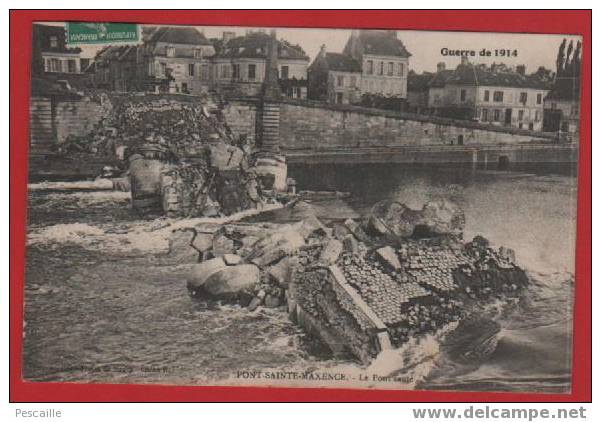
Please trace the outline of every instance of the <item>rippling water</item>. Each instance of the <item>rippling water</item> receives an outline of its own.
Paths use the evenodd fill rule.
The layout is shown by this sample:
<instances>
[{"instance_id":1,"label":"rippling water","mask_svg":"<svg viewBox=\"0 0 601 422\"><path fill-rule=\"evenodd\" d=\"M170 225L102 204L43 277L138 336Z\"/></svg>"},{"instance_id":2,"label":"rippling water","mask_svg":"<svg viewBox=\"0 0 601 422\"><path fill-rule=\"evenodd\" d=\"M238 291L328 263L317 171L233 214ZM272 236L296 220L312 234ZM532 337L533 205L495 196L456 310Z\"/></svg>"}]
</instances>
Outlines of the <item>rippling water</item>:
<instances>
[{"instance_id":1,"label":"rippling water","mask_svg":"<svg viewBox=\"0 0 601 422\"><path fill-rule=\"evenodd\" d=\"M166 243L158 222L142 219L128 208L128 194L108 191L57 191L41 189L30 192L23 364L25 379L37 381L117 382L180 384L228 383L237 371L277 369L288 370L327 370L345 372L363 369L353 360L335 360L320 352L304 333L288 321L285 311L262 309L252 313L234 306L221 306L190 300L181 277L187 267L163 266L155 255ZM571 311L573 286L576 179L571 175L552 175L525 173L476 172L460 168L427 169L377 165L348 168L343 166L291 167L289 172L303 189L350 191L353 195L350 199L317 201L313 204L322 218L342 218L364 214L376 201L391 197L417 208L430 198L443 196L458 202L466 211L466 238L481 233L495 244L515 248L519 263L527 270L533 283L526 296L512 306L500 306L493 312L502 329L497 349L485 362L457 363L441 352L436 339L426 338L373 363L372 369L400 362L397 368L386 369L413 378L411 388L559 392L570 390Z\"/></svg>"}]
</instances>

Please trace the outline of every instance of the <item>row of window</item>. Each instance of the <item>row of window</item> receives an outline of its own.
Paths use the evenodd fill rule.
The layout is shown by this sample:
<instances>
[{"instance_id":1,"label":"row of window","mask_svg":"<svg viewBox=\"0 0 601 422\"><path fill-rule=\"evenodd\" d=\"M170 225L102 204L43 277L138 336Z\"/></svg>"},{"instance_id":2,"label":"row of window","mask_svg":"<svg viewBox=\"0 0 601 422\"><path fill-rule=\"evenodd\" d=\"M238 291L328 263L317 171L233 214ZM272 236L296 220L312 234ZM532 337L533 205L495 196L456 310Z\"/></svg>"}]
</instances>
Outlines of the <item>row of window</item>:
<instances>
[{"instance_id":1,"label":"row of window","mask_svg":"<svg viewBox=\"0 0 601 422\"><path fill-rule=\"evenodd\" d=\"M63 73L77 73L77 63L76 59L67 59L65 60L57 58L46 58L44 61L44 67L46 72Z\"/></svg>"},{"instance_id":2,"label":"row of window","mask_svg":"<svg viewBox=\"0 0 601 422\"><path fill-rule=\"evenodd\" d=\"M336 86L339 87L344 87L346 82L346 79L344 75L337 75L336 80ZM358 87L357 80L357 76L353 75L349 77L350 84L348 85L351 87Z\"/></svg>"},{"instance_id":3,"label":"row of window","mask_svg":"<svg viewBox=\"0 0 601 422\"><path fill-rule=\"evenodd\" d=\"M493 91L493 102L504 102L504 91ZM520 92L519 97L519 103L526 104L528 100L528 92ZM543 98L542 92L541 93L536 94L536 104L538 105L542 104ZM486 102L490 102L490 93L489 89L484 91L484 96L483 100ZM464 92L466 90L462 90L462 99Z\"/></svg>"},{"instance_id":4,"label":"row of window","mask_svg":"<svg viewBox=\"0 0 601 422\"><path fill-rule=\"evenodd\" d=\"M490 110L485 108L481 109L481 121L488 121L499 122L502 120L502 116L503 110L499 109ZM504 112L504 120L508 123L510 123L513 112L512 109L506 109ZM523 110L518 110L518 114L517 118L518 122L523 122L525 115ZM541 114L539 110L535 110L535 116L534 121L538 123L541 119Z\"/></svg>"},{"instance_id":5,"label":"row of window","mask_svg":"<svg viewBox=\"0 0 601 422\"><path fill-rule=\"evenodd\" d=\"M366 60L366 67L364 70L365 74L371 75L375 74L376 70L374 66L377 66L377 74L382 76L384 75L391 76L395 76L404 77L404 63L396 63L396 67L394 62L388 62L387 65L385 61L375 62L372 60Z\"/></svg>"},{"instance_id":6,"label":"row of window","mask_svg":"<svg viewBox=\"0 0 601 422\"><path fill-rule=\"evenodd\" d=\"M175 57L176 55L176 50L174 46L167 46L166 49L166 56L169 57ZM203 53L201 48L195 48L193 53L193 57L196 59L202 59L203 57Z\"/></svg>"}]
</instances>

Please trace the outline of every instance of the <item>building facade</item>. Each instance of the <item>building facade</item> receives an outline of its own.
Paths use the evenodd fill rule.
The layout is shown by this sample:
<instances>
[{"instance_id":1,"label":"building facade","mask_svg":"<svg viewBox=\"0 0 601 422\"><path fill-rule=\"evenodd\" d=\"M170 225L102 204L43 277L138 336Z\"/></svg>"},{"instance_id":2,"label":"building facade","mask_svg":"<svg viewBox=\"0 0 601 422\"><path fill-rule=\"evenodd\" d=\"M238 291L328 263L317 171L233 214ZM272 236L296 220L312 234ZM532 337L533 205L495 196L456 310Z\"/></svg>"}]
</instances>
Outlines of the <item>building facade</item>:
<instances>
[{"instance_id":1,"label":"building facade","mask_svg":"<svg viewBox=\"0 0 601 422\"><path fill-rule=\"evenodd\" d=\"M82 74L82 68L86 66L85 59L83 64L80 56L81 48L67 48L65 30L63 26L54 26L38 24L33 24L32 67L32 74L35 76L41 76L67 74Z\"/></svg>"},{"instance_id":2,"label":"building facade","mask_svg":"<svg viewBox=\"0 0 601 422\"><path fill-rule=\"evenodd\" d=\"M362 71L361 86L362 95L377 95L407 99L407 79L409 68L409 59L411 55L407 50L401 40L398 39L396 31L358 30L353 30L351 35L342 53L352 57L360 63Z\"/></svg>"},{"instance_id":3,"label":"building facade","mask_svg":"<svg viewBox=\"0 0 601 422\"><path fill-rule=\"evenodd\" d=\"M431 88L428 93L429 99L429 106L439 115L446 117L468 119L494 125L507 126L523 129L541 131L543 127L543 118L544 100L550 89L549 83L533 75L525 75L525 66L518 66L515 71L493 65L489 69L483 65L474 65L464 60L450 75L444 75L430 82Z\"/></svg>"},{"instance_id":4,"label":"building facade","mask_svg":"<svg viewBox=\"0 0 601 422\"><path fill-rule=\"evenodd\" d=\"M309 98L320 101L325 101L336 104L352 104L359 103L361 99L361 87L362 73L361 64L351 56L339 53L328 53L324 44L308 71L309 87Z\"/></svg>"},{"instance_id":5,"label":"building facade","mask_svg":"<svg viewBox=\"0 0 601 422\"><path fill-rule=\"evenodd\" d=\"M139 47L137 57L137 77L139 81L138 89L156 92L182 93L199 94L207 91L211 84L211 60L215 53L215 49L212 43L200 32L194 28L186 27L158 27L151 33L146 35L146 41Z\"/></svg>"},{"instance_id":6,"label":"building facade","mask_svg":"<svg viewBox=\"0 0 601 422\"><path fill-rule=\"evenodd\" d=\"M255 96L260 92L262 84L265 79L268 49L270 36L262 31L254 31L242 36L237 36L229 32L225 32L221 41L219 50L212 61L213 71L213 87L219 91L246 96ZM303 99L307 97L307 70L309 62L309 58L299 46L293 46L283 40L277 40L278 77L282 94L287 97Z\"/></svg>"}]
</instances>

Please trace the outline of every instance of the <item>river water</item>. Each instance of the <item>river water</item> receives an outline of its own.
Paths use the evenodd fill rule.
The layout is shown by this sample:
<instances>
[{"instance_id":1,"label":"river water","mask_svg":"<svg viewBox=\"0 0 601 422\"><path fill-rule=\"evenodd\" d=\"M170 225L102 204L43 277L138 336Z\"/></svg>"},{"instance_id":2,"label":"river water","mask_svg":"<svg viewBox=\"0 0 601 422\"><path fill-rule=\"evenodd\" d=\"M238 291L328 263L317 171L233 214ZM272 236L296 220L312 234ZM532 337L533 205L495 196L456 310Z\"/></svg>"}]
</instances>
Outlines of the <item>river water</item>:
<instances>
[{"instance_id":1,"label":"river water","mask_svg":"<svg viewBox=\"0 0 601 422\"><path fill-rule=\"evenodd\" d=\"M244 371L277 370L351 372L365 370L356 361L330 358L279 310L260 309L252 313L237 307L193 301L187 296L183 275L188 268L163 265L158 255L167 248L163 220L143 220L128 208L128 193L79 189L49 189L39 186L29 194L29 222L25 293L24 378L33 381L51 381L188 384L249 382L235 377ZM399 388L547 392L569 392L576 198L576 177L565 169L551 173L536 171L510 172L476 171L460 167L428 168L397 165L368 165L364 166L291 166L288 171L302 189L349 191L353 195L346 199L315 201L313 205L322 219L334 219L365 214L374 203L382 199L396 199L418 209L428 199L443 197L457 202L466 212L466 240L479 233L496 245L514 248L520 265L527 270L532 283L526 295L511 306L498 306L495 318L502 326L496 350L484 361L460 364L447 357L433 337L407 345L392 358L376 360L372 369L399 363L395 373L411 378L411 382Z\"/></svg>"}]
</instances>

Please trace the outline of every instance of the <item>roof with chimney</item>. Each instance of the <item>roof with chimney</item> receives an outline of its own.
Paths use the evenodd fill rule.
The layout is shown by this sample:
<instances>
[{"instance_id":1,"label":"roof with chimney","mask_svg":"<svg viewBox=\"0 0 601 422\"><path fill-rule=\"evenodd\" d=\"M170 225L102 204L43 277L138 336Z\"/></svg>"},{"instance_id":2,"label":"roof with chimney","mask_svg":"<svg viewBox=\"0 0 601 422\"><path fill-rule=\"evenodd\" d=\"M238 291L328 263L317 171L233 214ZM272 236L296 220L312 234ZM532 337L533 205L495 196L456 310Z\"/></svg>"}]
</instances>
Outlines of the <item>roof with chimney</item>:
<instances>
[{"instance_id":1,"label":"roof with chimney","mask_svg":"<svg viewBox=\"0 0 601 422\"><path fill-rule=\"evenodd\" d=\"M203 34L193 27L185 27L159 27L153 30L151 26L148 31L152 31L146 35L149 43L158 43L196 45L211 45L211 43Z\"/></svg>"},{"instance_id":2,"label":"roof with chimney","mask_svg":"<svg viewBox=\"0 0 601 422\"><path fill-rule=\"evenodd\" d=\"M368 30L360 30L358 36L358 40L362 48L363 54L385 56L394 56L407 58L411 56L411 55L402 42L396 36L396 31Z\"/></svg>"},{"instance_id":3,"label":"roof with chimney","mask_svg":"<svg viewBox=\"0 0 601 422\"><path fill-rule=\"evenodd\" d=\"M360 63L352 57L348 55L340 53L333 53L327 52L325 55L325 59L327 63L328 69L332 71L351 72L362 72L362 67Z\"/></svg>"},{"instance_id":4,"label":"roof with chimney","mask_svg":"<svg viewBox=\"0 0 601 422\"><path fill-rule=\"evenodd\" d=\"M271 36L263 32L252 32L246 35L233 38L223 45L215 58L258 58L263 59L267 58L269 44ZM309 60L309 58L305 53L300 46L294 46L284 40L277 40L278 48L278 59L285 59Z\"/></svg>"},{"instance_id":5,"label":"roof with chimney","mask_svg":"<svg viewBox=\"0 0 601 422\"><path fill-rule=\"evenodd\" d=\"M547 81L542 80L535 75L526 75L513 71L508 71L505 69L498 70L493 70L480 65L476 66L472 64L463 64L458 66L446 80L446 84L478 86L495 86L540 89L552 89Z\"/></svg>"}]
</instances>

